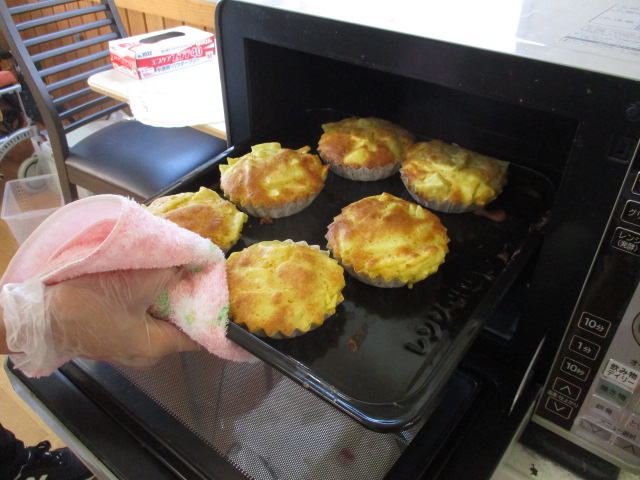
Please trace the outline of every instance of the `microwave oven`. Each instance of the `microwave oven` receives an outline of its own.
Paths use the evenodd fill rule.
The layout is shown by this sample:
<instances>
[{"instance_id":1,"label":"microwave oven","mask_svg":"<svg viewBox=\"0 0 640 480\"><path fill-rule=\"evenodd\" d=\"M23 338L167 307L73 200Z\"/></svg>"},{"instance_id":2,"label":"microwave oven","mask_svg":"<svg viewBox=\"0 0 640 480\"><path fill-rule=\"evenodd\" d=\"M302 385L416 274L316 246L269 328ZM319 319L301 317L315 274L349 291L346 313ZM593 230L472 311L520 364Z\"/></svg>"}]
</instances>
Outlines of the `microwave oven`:
<instances>
[{"instance_id":1,"label":"microwave oven","mask_svg":"<svg viewBox=\"0 0 640 480\"><path fill-rule=\"evenodd\" d=\"M600 0L577 6L571 0L456 1L433 4L367 2L367 6L334 1L220 1L216 10L216 36L230 149L219 158L238 157L254 144L273 140L291 148L316 147L323 123L348 116L379 117L404 126L422 140L441 139L509 162L509 184L492 208L506 213L506 222L474 214L442 214L453 243L441 277L413 289L376 291L348 280L347 302L331 326L291 340L264 341L231 324L228 335L262 360L254 365L229 364L203 352L171 355L150 371L138 372L86 360L73 360L50 378L28 379L7 365L17 387L81 441L87 458L117 478L394 479L490 478L505 451L529 419L556 438L570 442L608 467L640 472L640 288L640 158L640 3L636 0L620 4ZM322 242L322 225L346 202L381 190L403 195L397 179L356 185L330 176L325 197L291 219L252 224L237 249L267 237ZM219 171L215 168L190 177L160 196L203 186L218 188Z\"/></svg>"}]
</instances>

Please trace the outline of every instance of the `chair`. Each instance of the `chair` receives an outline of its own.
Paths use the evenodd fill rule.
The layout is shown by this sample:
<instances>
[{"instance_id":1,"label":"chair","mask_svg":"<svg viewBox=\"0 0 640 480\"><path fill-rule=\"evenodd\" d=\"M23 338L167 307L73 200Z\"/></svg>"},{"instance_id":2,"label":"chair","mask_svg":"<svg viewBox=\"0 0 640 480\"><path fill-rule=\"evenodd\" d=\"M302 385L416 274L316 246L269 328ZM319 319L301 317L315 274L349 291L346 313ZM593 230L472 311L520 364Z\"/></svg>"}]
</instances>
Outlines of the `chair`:
<instances>
[{"instance_id":1,"label":"chair","mask_svg":"<svg viewBox=\"0 0 640 480\"><path fill-rule=\"evenodd\" d=\"M50 142L65 203L78 199L77 187L82 187L94 193L113 193L129 196L139 201L145 201L177 183L195 169L205 168L228 146L225 141L189 127L175 128L152 127L130 119L116 122L91 134L71 147L66 134L98 119L102 119L128 106L88 89L86 80L91 75L111 68L107 41L127 37L113 0L43 0L9 7L6 0L0 0L1 30L28 90L33 97Z\"/></svg>"}]
</instances>

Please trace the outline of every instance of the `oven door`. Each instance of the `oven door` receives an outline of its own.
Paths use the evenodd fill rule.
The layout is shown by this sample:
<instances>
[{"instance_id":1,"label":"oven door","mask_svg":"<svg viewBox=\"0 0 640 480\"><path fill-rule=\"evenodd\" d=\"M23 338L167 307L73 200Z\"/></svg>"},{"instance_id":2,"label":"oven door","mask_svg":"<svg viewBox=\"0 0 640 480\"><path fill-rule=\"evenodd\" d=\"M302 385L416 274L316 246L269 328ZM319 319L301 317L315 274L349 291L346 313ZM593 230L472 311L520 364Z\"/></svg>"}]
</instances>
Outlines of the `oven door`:
<instances>
[{"instance_id":1,"label":"oven door","mask_svg":"<svg viewBox=\"0 0 640 480\"><path fill-rule=\"evenodd\" d=\"M467 356L470 363L483 362L486 371L479 372L460 367L449 379L433 412L413 427L395 433L378 433L368 429L264 363L245 365L224 362L204 352L178 354L164 358L153 370L143 372L116 368L106 363L74 360L49 377L37 379L25 377L8 362L5 368L16 391L101 478L136 479L144 478L261 479L431 479L490 478L506 449L518 432L538 391L533 384L520 390L519 371L506 373L502 362L486 358L474 348Z\"/></svg>"}]
</instances>

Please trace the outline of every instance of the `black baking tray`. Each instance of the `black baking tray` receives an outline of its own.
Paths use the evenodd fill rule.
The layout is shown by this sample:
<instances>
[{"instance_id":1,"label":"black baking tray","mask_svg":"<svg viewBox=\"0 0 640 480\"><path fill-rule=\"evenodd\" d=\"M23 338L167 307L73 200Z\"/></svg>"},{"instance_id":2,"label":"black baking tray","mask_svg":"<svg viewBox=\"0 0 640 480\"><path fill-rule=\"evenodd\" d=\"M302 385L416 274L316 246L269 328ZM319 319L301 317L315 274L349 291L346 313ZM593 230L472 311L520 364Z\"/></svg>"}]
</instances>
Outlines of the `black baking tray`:
<instances>
[{"instance_id":1,"label":"black baking tray","mask_svg":"<svg viewBox=\"0 0 640 480\"><path fill-rule=\"evenodd\" d=\"M540 227L550 206L553 188L547 177L511 162L508 172L508 183L503 192L486 210L495 212L504 211L507 217L501 222L476 213L448 214L436 212L450 236L449 253L437 273L409 288L384 289L367 285L345 274L344 300L323 326L296 338L276 340L255 336L236 324L229 324L228 337L249 351L368 427L380 431L394 431L410 426L433 407L443 386L486 321L536 249L541 237ZM302 241L325 248L327 227L346 205L365 197L386 192L413 202L398 174L383 180L371 182L354 182L329 172L324 189L309 207L294 215L265 222L253 217L245 224L241 238L229 254L266 239ZM338 120L346 115L330 110L308 111L294 122L256 137L227 151L218 163L246 154L253 144L278 141L284 147L296 149L308 145L314 154L325 122ZM218 190L219 174L216 167L174 190L196 189L200 185Z\"/></svg>"}]
</instances>

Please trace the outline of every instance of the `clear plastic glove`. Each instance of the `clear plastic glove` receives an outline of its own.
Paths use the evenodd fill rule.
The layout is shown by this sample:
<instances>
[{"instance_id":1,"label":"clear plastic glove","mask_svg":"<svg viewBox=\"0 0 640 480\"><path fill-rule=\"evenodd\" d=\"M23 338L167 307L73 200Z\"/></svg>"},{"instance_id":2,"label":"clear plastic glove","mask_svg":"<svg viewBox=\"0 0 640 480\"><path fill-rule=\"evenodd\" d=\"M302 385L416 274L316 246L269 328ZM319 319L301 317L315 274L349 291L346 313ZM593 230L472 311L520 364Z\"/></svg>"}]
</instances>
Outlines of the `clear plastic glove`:
<instances>
[{"instance_id":1,"label":"clear plastic glove","mask_svg":"<svg viewBox=\"0 0 640 480\"><path fill-rule=\"evenodd\" d=\"M140 367L152 366L161 356L178 351L197 350L200 346L169 322L154 318L146 312L171 283L179 280L180 270L176 268L103 273L85 276L48 287L35 280L3 286L2 300L7 334L7 347L14 352L21 352L11 356L16 366L29 376L48 375L65 362L75 357L108 361L119 364Z\"/></svg>"}]
</instances>

